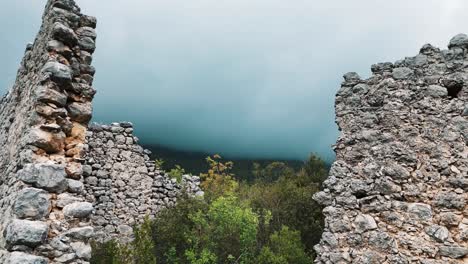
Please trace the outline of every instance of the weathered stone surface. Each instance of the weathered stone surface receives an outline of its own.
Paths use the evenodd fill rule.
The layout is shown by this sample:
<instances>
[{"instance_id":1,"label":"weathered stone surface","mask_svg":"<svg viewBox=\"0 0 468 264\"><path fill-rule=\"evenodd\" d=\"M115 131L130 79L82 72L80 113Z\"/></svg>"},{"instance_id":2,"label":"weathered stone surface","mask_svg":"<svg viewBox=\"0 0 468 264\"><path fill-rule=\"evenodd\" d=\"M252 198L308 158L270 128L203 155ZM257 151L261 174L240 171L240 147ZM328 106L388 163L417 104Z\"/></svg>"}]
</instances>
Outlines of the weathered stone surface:
<instances>
[{"instance_id":1,"label":"weathered stone surface","mask_svg":"<svg viewBox=\"0 0 468 264\"><path fill-rule=\"evenodd\" d=\"M64 215L69 217L80 218L85 218L89 216L93 211L94 209L92 204L87 202L77 202L67 205L63 208Z\"/></svg>"},{"instance_id":2,"label":"weathered stone surface","mask_svg":"<svg viewBox=\"0 0 468 264\"><path fill-rule=\"evenodd\" d=\"M401 67L399 68L394 68L393 71L393 78L397 79L398 80L403 79L407 79L413 76L414 75L414 71L412 69L405 67Z\"/></svg>"},{"instance_id":3,"label":"weathered stone surface","mask_svg":"<svg viewBox=\"0 0 468 264\"><path fill-rule=\"evenodd\" d=\"M79 181L71 179L68 179L68 190L73 193L81 193L83 191L84 187L83 183Z\"/></svg>"},{"instance_id":4,"label":"weathered stone surface","mask_svg":"<svg viewBox=\"0 0 468 264\"><path fill-rule=\"evenodd\" d=\"M91 103L84 103L74 102L67 106L67 108L70 116L74 121L83 123L87 122L91 119L92 115L92 107Z\"/></svg>"},{"instance_id":5,"label":"weathered stone surface","mask_svg":"<svg viewBox=\"0 0 468 264\"><path fill-rule=\"evenodd\" d=\"M12 252L10 255L8 261L4 264L47 264L50 262L45 258L36 256L28 254L21 252Z\"/></svg>"},{"instance_id":6,"label":"weathered stone surface","mask_svg":"<svg viewBox=\"0 0 468 264\"><path fill-rule=\"evenodd\" d=\"M72 71L69 66L63 64L58 62L52 61L46 63L42 69L42 72L46 74L50 74L50 76L53 80L61 82L67 82L71 81L72 77Z\"/></svg>"},{"instance_id":7,"label":"weathered stone surface","mask_svg":"<svg viewBox=\"0 0 468 264\"><path fill-rule=\"evenodd\" d=\"M79 39L78 43L81 49L85 51L92 52L94 52L95 48L96 48L95 41L90 37L83 37Z\"/></svg>"},{"instance_id":8,"label":"weathered stone surface","mask_svg":"<svg viewBox=\"0 0 468 264\"><path fill-rule=\"evenodd\" d=\"M73 46L77 43L78 39L74 31L60 22L56 22L53 26L52 33L53 37L57 40L61 41L72 46Z\"/></svg>"},{"instance_id":9,"label":"weathered stone surface","mask_svg":"<svg viewBox=\"0 0 468 264\"><path fill-rule=\"evenodd\" d=\"M13 220L8 226L6 230L5 238L6 242L8 248L18 245L22 245L30 247L35 247L43 243L47 237L48 227L46 223L37 221L21 220Z\"/></svg>"},{"instance_id":10,"label":"weathered stone surface","mask_svg":"<svg viewBox=\"0 0 468 264\"><path fill-rule=\"evenodd\" d=\"M27 143L40 148L49 153L55 153L59 152L63 150L66 136L63 132L51 132L43 130L39 127L35 127L30 130L29 134L27 140L26 138Z\"/></svg>"},{"instance_id":11,"label":"weathered stone surface","mask_svg":"<svg viewBox=\"0 0 468 264\"><path fill-rule=\"evenodd\" d=\"M443 86L435 85L430 85L427 89L427 94L428 96L437 97L444 97L448 96L448 93L447 88L441 87Z\"/></svg>"},{"instance_id":12,"label":"weathered stone surface","mask_svg":"<svg viewBox=\"0 0 468 264\"><path fill-rule=\"evenodd\" d=\"M36 89L35 93L37 100L46 103L52 103L56 105L61 107L66 105L67 101L67 96L63 93L59 91L43 86L40 86Z\"/></svg>"},{"instance_id":13,"label":"weathered stone surface","mask_svg":"<svg viewBox=\"0 0 468 264\"><path fill-rule=\"evenodd\" d=\"M20 218L36 219L40 219L44 217L48 214L50 207L49 194L43 190L39 189L31 188L25 188L19 193L15 202L14 209L16 215Z\"/></svg>"},{"instance_id":14,"label":"weathered stone surface","mask_svg":"<svg viewBox=\"0 0 468 264\"><path fill-rule=\"evenodd\" d=\"M468 47L468 36L465 34L458 34L451 39L449 44L449 48L453 48L457 47L466 48Z\"/></svg>"},{"instance_id":15,"label":"weathered stone surface","mask_svg":"<svg viewBox=\"0 0 468 264\"><path fill-rule=\"evenodd\" d=\"M71 243L71 246L76 255L77 256L85 260L90 260L91 258L91 246L82 242L75 242Z\"/></svg>"},{"instance_id":16,"label":"weathered stone surface","mask_svg":"<svg viewBox=\"0 0 468 264\"><path fill-rule=\"evenodd\" d=\"M65 170L63 166L54 164L27 164L22 170L18 171L18 178L23 181L32 185L38 188L44 189L53 192L59 193L65 191L67 188L67 183Z\"/></svg>"},{"instance_id":17,"label":"weathered stone surface","mask_svg":"<svg viewBox=\"0 0 468 264\"><path fill-rule=\"evenodd\" d=\"M356 232L364 232L370 230L376 229L377 227L377 225L373 217L369 215L366 215L362 214L357 216L354 222L355 226Z\"/></svg>"},{"instance_id":18,"label":"weathered stone surface","mask_svg":"<svg viewBox=\"0 0 468 264\"><path fill-rule=\"evenodd\" d=\"M408 205L408 211L412 216L417 218L421 220L428 220L432 218L432 210L430 206L430 205L419 203L413 203Z\"/></svg>"},{"instance_id":19,"label":"weathered stone surface","mask_svg":"<svg viewBox=\"0 0 468 264\"><path fill-rule=\"evenodd\" d=\"M95 29L91 27L81 27L76 30L77 35L81 37L89 37L94 40L97 36Z\"/></svg>"},{"instance_id":20,"label":"weathered stone surface","mask_svg":"<svg viewBox=\"0 0 468 264\"><path fill-rule=\"evenodd\" d=\"M456 259L458 258L462 258L467 255L468 255L468 249L467 247L455 246L442 246L438 249L440 250L440 255Z\"/></svg>"},{"instance_id":21,"label":"weathered stone surface","mask_svg":"<svg viewBox=\"0 0 468 264\"><path fill-rule=\"evenodd\" d=\"M73 228L66 232L65 234L68 238L69 237L80 240L87 240L93 237L95 233L93 227L88 226L86 227Z\"/></svg>"},{"instance_id":22,"label":"weathered stone surface","mask_svg":"<svg viewBox=\"0 0 468 264\"><path fill-rule=\"evenodd\" d=\"M426 233L432 237L436 240L440 242L442 242L446 241L449 237L449 232L447 228L443 226L433 225L426 228Z\"/></svg>"},{"instance_id":23,"label":"weathered stone surface","mask_svg":"<svg viewBox=\"0 0 468 264\"><path fill-rule=\"evenodd\" d=\"M321 242L313 248L317 251L316 263L383 263L460 264L468 261L468 221L466 217L468 181L468 121L467 114L468 91L466 84L468 74L467 61L468 37L462 33L451 40L449 46L450 50L441 50L429 44L423 46L418 55L391 63L380 63L372 65L372 75L367 79L361 79L355 74L346 74L335 101L336 121L342 133L335 146L336 160L330 170L330 174L323 184L324 189L312 197L324 207L325 227Z\"/></svg>"}]
</instances>

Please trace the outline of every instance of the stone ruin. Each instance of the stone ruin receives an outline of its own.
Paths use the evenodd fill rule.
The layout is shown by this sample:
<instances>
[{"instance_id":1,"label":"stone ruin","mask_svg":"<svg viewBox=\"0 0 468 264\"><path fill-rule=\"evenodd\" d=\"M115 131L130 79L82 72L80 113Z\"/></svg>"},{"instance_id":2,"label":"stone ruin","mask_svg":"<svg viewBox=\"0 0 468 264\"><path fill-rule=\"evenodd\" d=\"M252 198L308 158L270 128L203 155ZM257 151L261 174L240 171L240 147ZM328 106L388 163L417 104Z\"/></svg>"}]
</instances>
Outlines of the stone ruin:
<instances>
[{"instance_id":1,"label":"stone ruin","mask_svg":"<svg viewBox=\"0 0 468 264\"><path fill-rule=\"evenodd\" d=\"M203 195L199 187L199 177L186 175L180 184L158 169L148 156L149 152L138 145L138 140L133 134L133 124L125 122L108 125L88 124L92 117L92 100L97 91L92 86L95 69L91 66L96 38L96 19L82 14L73 0L47 0L42 26L34 43L28 45L14 85L0 101L0 197L0 264L89 263L91 256L90 238L102 241L117 238L126 241L132 237L132 226L141 222L147 216L152 217L163 208L174 204L178 194L185 190L192 195Z\"/></svg>"},{"instance_id":2,"label":"stone ruin","mask_svg":"<svg viewBox=\"0 0 468 264\"><path fill-rule=\"evenodd\" d=\"M92 100L96 92L92 87L95 70L91 65L96 39L96 19L82 14L73 0L48 0L41 29L34 43L28 45L14 87L0 100L0 243L0 263L19 264L72 263L88 263L91 255L90 239L105 241L112 238L131 239L133 225L140 223L146 215L153 216L161 209L174 204L178 193L185 189L195 195L201 195L198 177L185 176L181 185L156 168L133 134L133 124L125 122L108 125L88 124L92 116ZM342 133L335 146L337 157L322 191L315 195L315 199L323 205L326 225L321 241L316 247L318 263L408 263L435 264L468 263L468 209L467 205L468 173L468 35L458 35L450 41L449 50L440 50L428 44L423 46L419 54L394 63L380 63L372 66L373 75L365 81L355 73L348 73L336 98L337 122Z\"/></svg>"},{"instance_id":3,"label":"stone ruin","mask_svg":"<svg viewBox=\"0 0 468 264\"><path fill-rule=\"evenodd\" d=\"M371 65L372 76L364 80L355 73L344 74L344 81L336 96L336 120L341 132L334 148L337 156L323 190L313 197L324 206L325 228L320 242L315 248L317 255L316 263L395 264L453 264L468 263L468 76L468 35L460 34L451 39L447 50L441 50L428 44L423 46L418 55L392 63L388 62Z\"/></svg>"}]
</instances>

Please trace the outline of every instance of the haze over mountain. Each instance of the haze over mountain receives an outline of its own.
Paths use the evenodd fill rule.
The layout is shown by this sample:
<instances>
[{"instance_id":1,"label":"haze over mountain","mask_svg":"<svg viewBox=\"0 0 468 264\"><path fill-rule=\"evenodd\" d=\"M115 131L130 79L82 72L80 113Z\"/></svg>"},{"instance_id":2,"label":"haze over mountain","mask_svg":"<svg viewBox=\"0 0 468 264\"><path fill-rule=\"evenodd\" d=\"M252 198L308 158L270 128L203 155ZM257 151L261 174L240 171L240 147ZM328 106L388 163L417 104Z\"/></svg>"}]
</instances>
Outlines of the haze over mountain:
<instances>
[{"instance_id":1,"label":"haze over mountain","mask_svg":"<svg viewBox=\"0 0 468 264\"><path fill-rule=\"evenodd\" d=\"M124 119L134 121L136 132L145 144L160 144L180 149L222 153L230 156L303 159L311 152L316 152L329 161L334 158L330 145L334 143L338 133L334 121L333 107L334 95L341 82L341 73L357 69L362 76L368 76L370 65L376 61L392 61L414 52L426 42L445 48L447 39L459 32L466 32L468 25L464 12L468 6L464 0L377 1L373 0L320 2L300 0L289 1L273 0L225 0L175 1L149 0L113 1L77 0L85 11L99 17L99 38L94 64L98 71L94 85L99 92L96 98L94 120L98 122L110 122ZM0 90L3 94L14 82L15 72L25 46L37 32L45 1L16 0L0 2L0 22L5 25L0 32Z\"/></svg>"}]
</instances>

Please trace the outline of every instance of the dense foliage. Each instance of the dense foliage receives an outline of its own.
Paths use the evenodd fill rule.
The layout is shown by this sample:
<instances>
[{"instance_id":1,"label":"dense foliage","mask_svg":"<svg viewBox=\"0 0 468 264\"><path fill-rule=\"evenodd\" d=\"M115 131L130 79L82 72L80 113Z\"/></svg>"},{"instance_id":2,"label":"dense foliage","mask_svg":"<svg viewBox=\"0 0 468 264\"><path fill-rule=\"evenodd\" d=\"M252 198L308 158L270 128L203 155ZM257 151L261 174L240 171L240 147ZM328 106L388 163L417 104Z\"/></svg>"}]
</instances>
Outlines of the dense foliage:
<instances>
[{"instance_id":1,"label":"dense foliage","mask_svg":"<svg viewBox=\"0 0 468 264\"><path fill-rule=\"evenodd\" d=\"M323 161L312 155L298 172L281 162L274 162L265 166L256 164L252 173L256 178L254 182L238 182L231 171L234 165L232 162L223 162L219 156L207 157L209 168L206 173L201 174L204 197L192 197L185 195L179 198L176 206L162 211L155 220L146 220L144 224L136 228L134 241L126 246L113 241L103 244L94 244L95 253L91 262L96 264L133 263L151 264L156 263L179 264L252 264L256 263L263 264L289 263L293 264L312 263L313 257L313 246L319 241L323 223L321 209L312 199L312 195L318 191L327 174L327 168ZM173 174L178 175L182 169L178 166Z\"/></svg>"}]
</instances>

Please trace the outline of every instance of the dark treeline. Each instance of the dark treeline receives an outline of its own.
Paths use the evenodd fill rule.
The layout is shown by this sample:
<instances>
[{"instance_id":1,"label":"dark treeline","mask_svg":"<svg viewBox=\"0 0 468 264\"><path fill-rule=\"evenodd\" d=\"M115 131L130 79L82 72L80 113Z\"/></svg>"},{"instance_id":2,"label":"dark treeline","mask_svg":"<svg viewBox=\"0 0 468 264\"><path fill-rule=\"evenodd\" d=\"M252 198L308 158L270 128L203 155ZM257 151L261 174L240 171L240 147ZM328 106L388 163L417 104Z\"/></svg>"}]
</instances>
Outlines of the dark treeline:
<instances>
[{"instance_id":1,"label":"dark treeline","mask_svg":"<svg viewBox=\"0 0 468 264\"><path fill-rule=\"evenodd\" d=\"M151 158L155 160L160 159L164 160L163 169L168 170L174 168L178 165L188 172L194 175L198 175L208 170L209 166L205 159L208 156L214 155L216 153L209 153L184 150L179 150L159 145L145 145L144 147L152 151ZM223 157L234 162L235 166L233 167L232 172L237 179L250 181L254 179L253 171L255 163L265 166L273 162L282 162L286 164L290 167L296 170L300 169L304 162L303 160L287 159L257 159L249 158Z\"/></svg>"}]
</instances>

